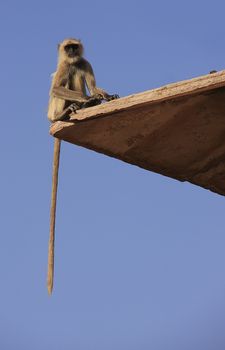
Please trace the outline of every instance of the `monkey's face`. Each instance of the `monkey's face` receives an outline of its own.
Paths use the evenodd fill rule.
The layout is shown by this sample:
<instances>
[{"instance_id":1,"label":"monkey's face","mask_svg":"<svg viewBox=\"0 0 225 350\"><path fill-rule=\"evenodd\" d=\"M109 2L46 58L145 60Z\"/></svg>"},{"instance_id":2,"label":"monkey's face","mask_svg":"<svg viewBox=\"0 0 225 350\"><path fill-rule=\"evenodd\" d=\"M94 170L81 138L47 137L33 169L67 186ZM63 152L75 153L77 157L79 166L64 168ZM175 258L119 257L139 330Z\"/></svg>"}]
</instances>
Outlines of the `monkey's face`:
<instances>
[{"instance_id":1,"label":"monkey's face","mask_svg":"<svg viewBox=\"0 0 225 350\"><path fill-rule=\"evenodd\" d=\"M69 58L73 58L77 56L80 56L81 53L79 52L81 51L80 48L80 44L78 43L71 43L67 45L64 48L64 49L66 53Z\"/></svg>"},{"instance_id":2,"label":"monkey's face","mask_svg":"<svg viewBox=\"0 0 225 350\"><path fill-rule=\"evenodd\" d=\"M63 42L58 45L59 57L59 62L66 61L70 63L71 64L76 62L79 61L83 54L83 46L80 40L73 38L68 38L70 39L65 39Z\"/></svg>"}]
</instances>

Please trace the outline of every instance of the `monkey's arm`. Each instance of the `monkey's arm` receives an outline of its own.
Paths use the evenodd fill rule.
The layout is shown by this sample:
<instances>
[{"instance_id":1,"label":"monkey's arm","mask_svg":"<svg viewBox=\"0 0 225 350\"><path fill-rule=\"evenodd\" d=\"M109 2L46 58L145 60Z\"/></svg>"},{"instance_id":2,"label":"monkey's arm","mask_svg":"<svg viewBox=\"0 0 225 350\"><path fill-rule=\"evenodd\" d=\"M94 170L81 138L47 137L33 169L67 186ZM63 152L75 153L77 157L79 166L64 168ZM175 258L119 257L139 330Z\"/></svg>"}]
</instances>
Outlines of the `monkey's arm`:
<instances>
[{"instance_id":1,"label":"monkey's arm","mask_svg":"<svg viewBox=\"0 0 225 350\"><path fill-rule=\"evenodd\" d=\"M87 102L85 101L89 100L89 98L85 96L82 95L82 93L77 91L71 90L67 88L68 84L69 71L69 67L66 63L62 63L58 68L56 73L53 76L51 91L52 96L58 98L69 101Z\"/></svg>"},{"instance_id":2,"label":"monkey's arm","mask_svg":"<svg viewBox=\"0 0 225 350\"><path fill-rule=\"evenodd\" d=\"M72 101L74 102L68 106L69 107L63 109L59 112L54 115L54 118L49 117L50 120L55 122L56 121L60 121L64 120L69 119L71 114L76 113L77 109L89 107L94 106L102 102L98 99L100 98L94 97L95 96L85 98L80 94L79 93L72 90L68 90L67 88L61 87L57 87L59 88L54 88L52 89L52 93L53 97L57 97L63 100Z\"/></svg>"},{"instance_id":3,"label":"monkey's arm","mask_svg":"<svg viewBox=\"0 0 225 350\"><path fill-rule=\"evenodd\" d=\"M91 65L88 61L84 60L84 75L86 83L86 84L91 95L91 96L95 96L101 98L99 99L104 99L108 101L115 99L119 97L118 95L110 95L104 90L96 86L96 82L93 70Z\"/></svg>"},{"instance_id":4,"label":"monkey's arm","mask_svg":"<svg viewBox=\"0 0 225 350\"><path fill-rule=\"evenodd\" d=\"M55 97L70 101L86 102L87 101L91 98L89 97L83 96L81 93L68 89L63 86L58 86L60 87L53 87L52 90L52 95Z\"/></svg>"}]
</instances>

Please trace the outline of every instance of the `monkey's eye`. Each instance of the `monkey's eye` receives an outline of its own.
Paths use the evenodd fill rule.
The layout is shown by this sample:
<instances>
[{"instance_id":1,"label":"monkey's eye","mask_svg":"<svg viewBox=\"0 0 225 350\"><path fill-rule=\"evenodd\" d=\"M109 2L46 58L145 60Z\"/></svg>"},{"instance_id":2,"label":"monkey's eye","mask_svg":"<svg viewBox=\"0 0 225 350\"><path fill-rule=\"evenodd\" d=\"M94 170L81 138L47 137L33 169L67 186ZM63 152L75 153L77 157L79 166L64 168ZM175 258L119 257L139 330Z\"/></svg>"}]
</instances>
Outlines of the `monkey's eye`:
<instances>
[{"instance_id":1,"label":"monkey's eye","mask_svg":"<svg viewBox=\"0 0 225 350\"><path fill-rule=\"evenodd\" d=\"M69 44L65 46L65 49L66 51L75 50L79 48L79 44Z\"/></svg>"}]
</instances>

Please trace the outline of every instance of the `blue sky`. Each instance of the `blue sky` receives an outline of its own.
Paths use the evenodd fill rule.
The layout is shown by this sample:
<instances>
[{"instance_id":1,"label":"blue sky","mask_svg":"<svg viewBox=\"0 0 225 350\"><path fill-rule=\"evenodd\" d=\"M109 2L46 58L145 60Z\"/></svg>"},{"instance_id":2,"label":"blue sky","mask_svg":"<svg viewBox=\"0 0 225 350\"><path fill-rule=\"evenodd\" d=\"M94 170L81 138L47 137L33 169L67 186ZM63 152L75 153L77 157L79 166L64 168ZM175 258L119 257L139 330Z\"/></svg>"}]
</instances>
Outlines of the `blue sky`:
<instances>
[{"instance_id":1,"label":"blue sky","mask_svg":"<svg viewBox=\"0 0 225 350\"><path fill-rule=\"evenodd\" d=\"M111 93L117 93L123 96L208 73L212 69L220 70L225 68L224 21L225 4L221 1L116 1L22 1L3 1L0 12L1 54L2 66L1 79L3 98L1 102L1 225L0 248L0 350L62 350L115 350L151 349L156 350L225 350L225 238L224 223L225 203L223 197L189 184L176 181L138 168L111 158L66 143L62 144L57 214L56 239L55 289L51 298L47 295L46 280L53 139L48 135L49 123L46 116L51 74L56 68L57 43L69 36L81 38L85 47L85 57L93 64L98 85Z\"/></svg>"}]
</instances>

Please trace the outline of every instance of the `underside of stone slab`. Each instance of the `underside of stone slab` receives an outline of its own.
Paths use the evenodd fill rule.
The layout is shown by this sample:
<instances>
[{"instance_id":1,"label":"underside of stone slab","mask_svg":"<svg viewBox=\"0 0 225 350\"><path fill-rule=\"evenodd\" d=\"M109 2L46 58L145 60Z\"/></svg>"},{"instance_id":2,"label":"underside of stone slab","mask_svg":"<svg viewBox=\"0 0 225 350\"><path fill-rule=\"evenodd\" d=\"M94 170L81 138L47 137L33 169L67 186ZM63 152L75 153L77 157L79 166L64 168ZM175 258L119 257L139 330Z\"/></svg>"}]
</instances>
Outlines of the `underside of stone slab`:
<instances>
[{"instance_id":1,"label":"underside of stone slab","mask_svg":"<svg viewBox=\"0 0 225 350\"><path fill-rule=\"evenodd\" d=\"M126 97L94 107L79 111L67 122L55 122L50 129L51 135L66 141L104 154L157 173L182 181L188 181L225 196L225 71L219 72L180 82Z\"/></svg>"}]
</instances>

